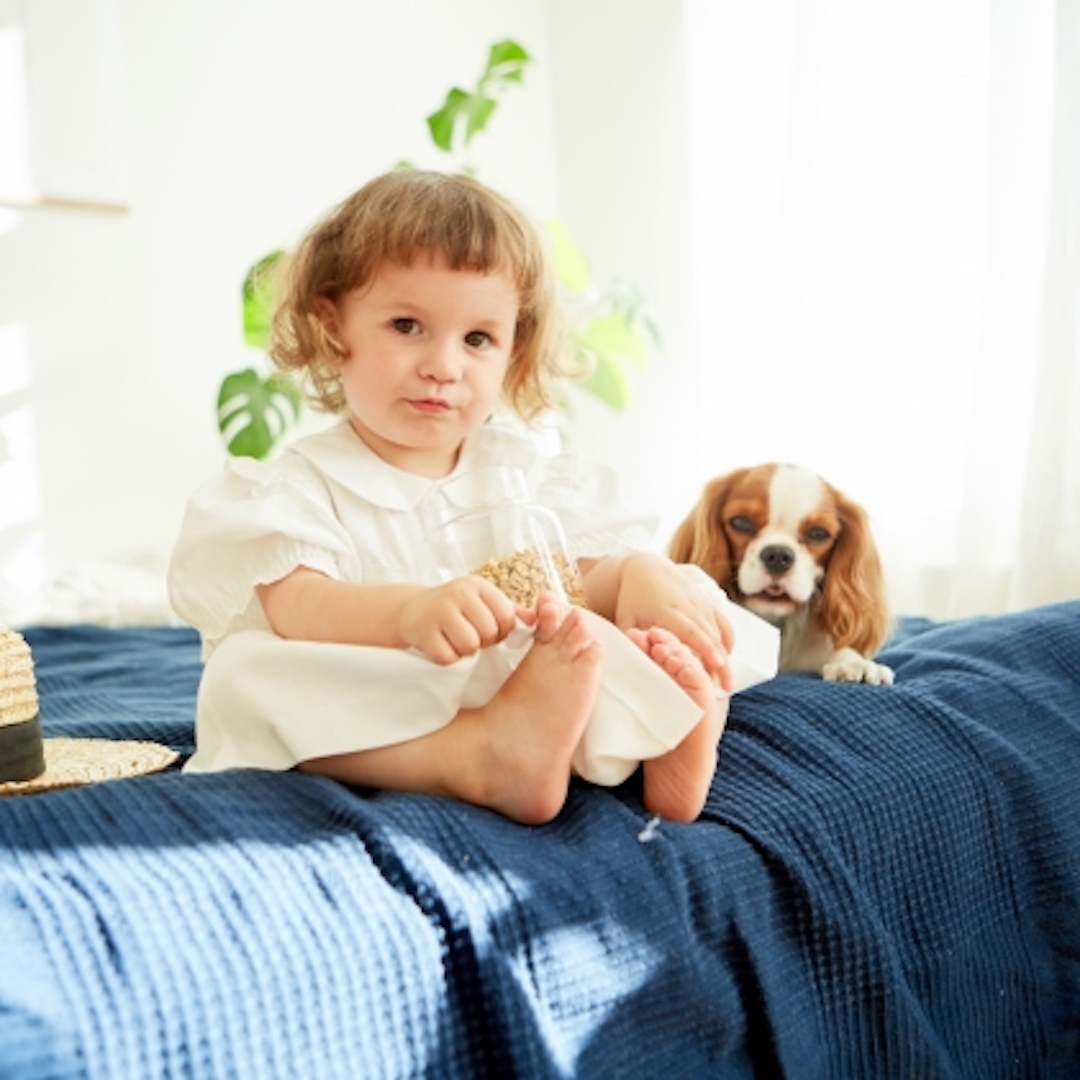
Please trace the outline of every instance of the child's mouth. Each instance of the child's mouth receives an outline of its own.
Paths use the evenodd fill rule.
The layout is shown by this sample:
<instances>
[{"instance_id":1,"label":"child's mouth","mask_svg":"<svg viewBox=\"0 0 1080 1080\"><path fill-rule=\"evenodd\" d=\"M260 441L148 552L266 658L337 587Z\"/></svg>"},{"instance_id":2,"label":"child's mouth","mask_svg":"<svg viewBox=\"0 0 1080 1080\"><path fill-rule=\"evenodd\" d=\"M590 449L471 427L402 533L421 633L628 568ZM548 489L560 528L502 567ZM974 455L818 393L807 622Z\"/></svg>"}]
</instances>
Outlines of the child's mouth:
<instances>
[{"instance_id":1,"label":"child's mouth","mask_svg":"<svg viewBox=\"0 0 1080 1080\"><path fill-rule=\"evenodd\" d=\"M448 410L449 406L446 402L439 399L415 399L410 401L411 407L420 412L427 413L440 413Z\"/></svg>"}]
</instances>

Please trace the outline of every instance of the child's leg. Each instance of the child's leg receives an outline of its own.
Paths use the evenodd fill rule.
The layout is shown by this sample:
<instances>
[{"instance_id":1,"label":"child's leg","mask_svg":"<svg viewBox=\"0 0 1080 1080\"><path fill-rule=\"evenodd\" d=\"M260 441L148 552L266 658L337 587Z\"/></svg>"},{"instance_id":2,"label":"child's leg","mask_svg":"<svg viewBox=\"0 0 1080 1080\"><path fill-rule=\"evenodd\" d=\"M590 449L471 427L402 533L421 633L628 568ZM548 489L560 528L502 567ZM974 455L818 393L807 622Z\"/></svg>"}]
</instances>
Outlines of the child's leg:
<instances>
[{"instance_id":1,"label":"child's leg","mask_svg":"<svg viewBox=\"0 0 1080 1080\"><path fill-rule=\"evenodd\" d=\"M696 820L704 806L717 765L717 747L727 718L728 699L716 699L714 684L696 655L670 632L654 626L648 631L630 629L627 635L671 676L703 710L705 715L680 744L666 755L643 762L644 783L643 800L646 809L666 819L687 823Z\"/></svg>"},{"instance_id":2,"label":"child's leg","mask_svg":"<svg viewBox=\"0 0 1080 1080\"><path fill-rule=\"evenodd\" d=\"M561 809L568 791L571 759L595 700L599 678L600 645L592 640L579 608L566 613L549 597L538 601L534 642L525 658L490 701L479 709L462 709L450 723L432 734L386 747L314 759L301 763L298 768L360 785L451 796L496 810L523 823L537 824L551 820Z\"/></svg>"}]
</instances>

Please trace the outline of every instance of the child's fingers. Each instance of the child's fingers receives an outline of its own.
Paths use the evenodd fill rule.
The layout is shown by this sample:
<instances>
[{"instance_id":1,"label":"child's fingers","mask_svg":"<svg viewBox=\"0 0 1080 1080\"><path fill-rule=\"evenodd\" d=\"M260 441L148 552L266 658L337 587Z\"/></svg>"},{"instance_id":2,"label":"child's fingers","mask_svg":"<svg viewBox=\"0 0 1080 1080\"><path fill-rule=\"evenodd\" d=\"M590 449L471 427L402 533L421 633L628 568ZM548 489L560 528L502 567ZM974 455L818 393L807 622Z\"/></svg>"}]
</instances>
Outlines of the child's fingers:
<instances>
[{"instance_id":1,"label":"child's fingers","mask_svg":"<svg viewBox=\"0 0 1080 1080\"><path fill-rule=\"evenodd\" d=\"M718 676L724 689L730 691L732 678L729 668L729 658L735 644L734 630L731 623L722 613L715 609L710 609L703 633L711 645L708 655L702 654L703 661L710 674Z\"/></svg>"},{"instance_id":2,"label":"child's fingers","mask_svg":"<svg viewBox=\"0 0 1080 1080\"><path fill-rule=\"evenodd\" d=\"M716 633L708 633L696 623L689 621L684 632L676 634L680 640L697 654L709 675L718 679L723 689L730 692L733 686L733 680L729 665L729 655L726 646L716 644Z\"/></svg>"},{"instance_id":3,"label":"child's fingers","mask_svg":"<svg viewBox=\"0 0 1080 1080\"><path fill-rule=\"evenodd\" d=\"M703 651L696 649L701 659L702 663L709 675L719 680L721 687L726 691L730 692L733 687L733 677L731 672L727 653L712 646Z\"/></svg>"},{"instance_id":4,"label":"child's fingers","mask_svg":"<svg viewBox=\"0 0 1080 1080\"><path fill-rule=\"evenodd\" d=\"M735 644L735 637L734 628L730 620L721 613L714 611L714 618L719 629L724 649L729 654L734 650Z\"/></svg>"},{"instance_id":5,"label":"child's fingers","mask_svg":"<svg viewBox=\"0 0 1080 1080\"><path fill-rule=\"evenodd\" d=\"M516 625L518 618L523 618L526 623L531 623L531 612L513 602L506 593L490 582L483 579L475 579L478 583L475 603L468 606L467 611L468 616L481 631L482 643L485 647L500 642L509 635Z\"/></svg>"}]
</instances>

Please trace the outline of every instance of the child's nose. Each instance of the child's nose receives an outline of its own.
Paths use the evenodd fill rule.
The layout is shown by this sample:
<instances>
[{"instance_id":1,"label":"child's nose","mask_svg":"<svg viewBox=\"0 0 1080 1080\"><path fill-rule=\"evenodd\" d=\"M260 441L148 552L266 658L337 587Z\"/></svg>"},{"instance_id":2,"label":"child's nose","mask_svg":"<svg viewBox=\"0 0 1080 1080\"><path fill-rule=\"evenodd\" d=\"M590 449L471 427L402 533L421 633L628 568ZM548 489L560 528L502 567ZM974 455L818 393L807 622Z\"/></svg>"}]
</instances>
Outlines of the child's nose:
<instances>
[{"instance_id":1,"label":"child's nose","mask_svg":"<svg viewBox=\"0 0 1080 1080\"><path fill-rule=\"evenodd\" d=\"M432 342L430 348L426 350L422 367L422 374L441 382L452 381L460 377L462 368L461 363L461 351L456 342L451 340L437 340Z\"/></svg>"}]
</instances>

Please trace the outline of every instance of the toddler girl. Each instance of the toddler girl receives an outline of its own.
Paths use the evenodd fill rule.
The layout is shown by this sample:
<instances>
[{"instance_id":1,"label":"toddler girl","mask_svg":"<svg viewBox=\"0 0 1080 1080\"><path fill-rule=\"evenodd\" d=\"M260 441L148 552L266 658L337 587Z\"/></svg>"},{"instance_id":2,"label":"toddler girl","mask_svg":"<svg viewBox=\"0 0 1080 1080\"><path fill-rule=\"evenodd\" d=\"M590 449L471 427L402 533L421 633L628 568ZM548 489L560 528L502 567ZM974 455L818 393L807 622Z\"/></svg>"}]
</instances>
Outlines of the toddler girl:
<instances>
[{"instance_id":1,"label":"toddler girl","mask_svg":"<svg viewBox=\"0 0 1080 1080\"><path fill-rule=\"evenodd\" d=\"M170 567L170 597L178 614L201 631L206 662L199 695L196 752L186 768L205 771L237 767L296 768L360 785L458 797L527 823L544 823L560 812L573 770L602 783L620 783L644 757L643 798L648 811L682 823L696 819L707 797L727 708L714 683L731 690L728 660L734 637L725 611L665 557L646 552L652 522L623 509L611 471L561 454L544 454L526 426L552 406L564 352L552 272L540 233L516 207L472 178L403 170L374 179L315 226L290 261L286 290L273 325L271 356L281 368L304 376L314 404L343 418L324 433L298 440L270 464L231 458L222 474L192 496ZM421 500L440 479L493 464L516 466L526 475L533 498L558 514L583 581L588 608L567 606L546 592L527 610L482 577L470 575L433 585L429 581ZM526 424L495 423L498 405Z\"/></svg>"}]
</instances>

